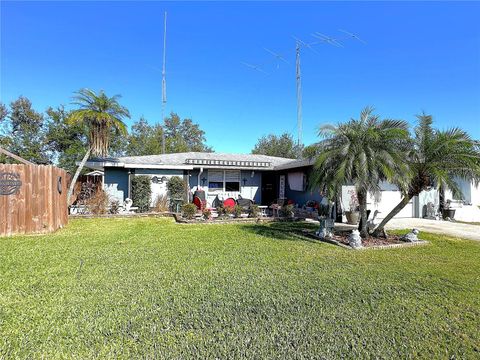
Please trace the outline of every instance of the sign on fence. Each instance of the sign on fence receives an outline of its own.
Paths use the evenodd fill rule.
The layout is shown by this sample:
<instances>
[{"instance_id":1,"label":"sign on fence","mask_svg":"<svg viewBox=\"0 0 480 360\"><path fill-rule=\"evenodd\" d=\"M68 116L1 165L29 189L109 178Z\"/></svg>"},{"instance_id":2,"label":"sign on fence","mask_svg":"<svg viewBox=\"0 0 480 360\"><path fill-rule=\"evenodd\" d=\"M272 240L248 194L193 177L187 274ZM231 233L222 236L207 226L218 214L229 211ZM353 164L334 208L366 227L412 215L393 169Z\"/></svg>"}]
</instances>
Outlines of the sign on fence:
<instances>
[{"instance_id":1,"label":"sign on fence","mask_svg":"<svg viewBox=\"0 0 480 360\"><path fill-rule=\"evenodd\" d=\"M0 164L0 236L20 234L47 232L53 231L67 224L68 220L68 212L66 198L67 174L65 170L50 166L36 165Z\"/></svg>"}]
</instances>

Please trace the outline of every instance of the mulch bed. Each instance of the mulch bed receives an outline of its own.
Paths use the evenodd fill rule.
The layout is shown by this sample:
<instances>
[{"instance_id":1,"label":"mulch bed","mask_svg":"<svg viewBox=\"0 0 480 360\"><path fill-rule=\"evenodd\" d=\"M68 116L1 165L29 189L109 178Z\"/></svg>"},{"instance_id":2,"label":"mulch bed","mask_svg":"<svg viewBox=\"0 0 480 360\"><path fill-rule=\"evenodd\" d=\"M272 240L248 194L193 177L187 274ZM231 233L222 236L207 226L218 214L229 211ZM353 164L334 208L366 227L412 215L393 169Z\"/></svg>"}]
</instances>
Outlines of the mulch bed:
<instances>
[{"instance_id":1,"label":"mulch bed","mask_svg":"<svg viewBox=\"0 0 480 360\"><path fill-rule=\"evenodd\" d=\"M366 249L382 249L402 247L408 247L428 244L428 241L421 240L417 242L408 242L402 241L400 235L390 235L386 238L380 237L373 237L371 236L367 239L362 239L363 248L357 250ZM314 231L308 230L303 230L302 234L314 239L336 245L349 249L353 249L349 244L348 237L352 231L336 231L331 239L321 239L316 235Z\"/></svg>"}]
</instances>

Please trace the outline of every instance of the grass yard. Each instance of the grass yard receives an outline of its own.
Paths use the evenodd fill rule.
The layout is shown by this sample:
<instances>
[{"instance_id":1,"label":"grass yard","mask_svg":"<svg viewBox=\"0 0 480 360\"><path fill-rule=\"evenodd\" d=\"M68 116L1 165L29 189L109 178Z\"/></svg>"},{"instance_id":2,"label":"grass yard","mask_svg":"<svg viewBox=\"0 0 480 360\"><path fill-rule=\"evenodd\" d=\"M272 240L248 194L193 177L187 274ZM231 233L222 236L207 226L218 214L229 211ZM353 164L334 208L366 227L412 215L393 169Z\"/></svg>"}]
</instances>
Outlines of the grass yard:
<instances>
[{"instance_id":1,"label":"grass yard","mask_svg":"<svg viewBox=\"0 0 480 360\"><path fill-rule=\"evenodd\" d=\"M480 243L425 234L420 236L431 241L430 245L402 249L351 251L293 236L288 230L303 224L239 225L178 225L167 219L138 218L134 219L81 219L71 221L68 228L47 236L26 236L0 239L0 358L162 358L297 358L442 358L480 358Z\"/></svg>"}]
</instances>

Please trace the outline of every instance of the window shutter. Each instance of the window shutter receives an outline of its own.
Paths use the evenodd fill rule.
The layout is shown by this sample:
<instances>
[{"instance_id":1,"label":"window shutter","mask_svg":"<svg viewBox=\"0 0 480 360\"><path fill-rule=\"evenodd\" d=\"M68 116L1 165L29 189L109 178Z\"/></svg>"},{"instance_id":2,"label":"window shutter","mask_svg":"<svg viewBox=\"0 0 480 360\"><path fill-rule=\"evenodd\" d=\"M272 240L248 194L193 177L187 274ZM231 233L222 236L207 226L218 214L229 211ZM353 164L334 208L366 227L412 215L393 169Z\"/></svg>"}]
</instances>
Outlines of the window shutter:
<instances>
[{"instance_id":1,"label":"window shutter","mask_svg":"<svg viewBox=\"0 0 480 360\"><path fill-rule=\"evenodd\" d=\"M240 171L226 171L225 174L225 181L228 182L240 182Z\"/></svg>"},{"instance_id":2,"label":"window shutter","mask_svg":"<svg viewBox=\"0 0 480 360\"><path fill-rule=\"evenodd\" d=\"M208 170L208 177L210 182L223 182L223 171L213 170Z\"/></svg>"}]
</instances>

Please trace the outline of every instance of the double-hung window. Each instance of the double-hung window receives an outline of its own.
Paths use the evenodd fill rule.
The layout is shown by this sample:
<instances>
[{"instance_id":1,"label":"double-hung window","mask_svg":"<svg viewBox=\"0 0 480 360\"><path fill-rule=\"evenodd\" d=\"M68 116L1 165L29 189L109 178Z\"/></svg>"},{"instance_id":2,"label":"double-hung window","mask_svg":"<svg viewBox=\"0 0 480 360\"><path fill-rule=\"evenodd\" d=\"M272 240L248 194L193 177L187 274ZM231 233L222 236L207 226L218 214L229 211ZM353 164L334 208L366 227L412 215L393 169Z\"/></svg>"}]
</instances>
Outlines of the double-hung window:
<instances>
[{"instance_id":1,"label":"double-hung window","mask_svg":"<svg viewBox=\"0 0 480 360\"><path fill-rule=\"evenodd\" d=\"M240 170L214 170L208 169L208 187L210 191L227 191L229 192L240 191Z\"/></svg>"}]
</instances>

